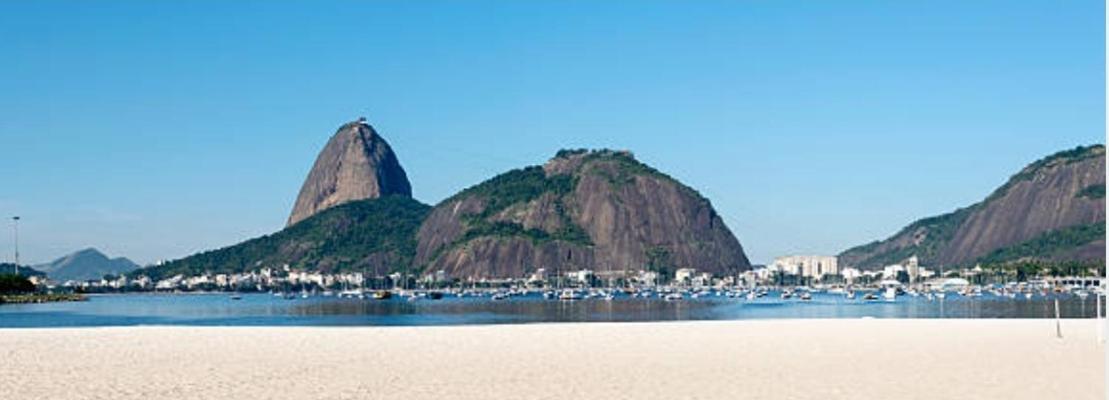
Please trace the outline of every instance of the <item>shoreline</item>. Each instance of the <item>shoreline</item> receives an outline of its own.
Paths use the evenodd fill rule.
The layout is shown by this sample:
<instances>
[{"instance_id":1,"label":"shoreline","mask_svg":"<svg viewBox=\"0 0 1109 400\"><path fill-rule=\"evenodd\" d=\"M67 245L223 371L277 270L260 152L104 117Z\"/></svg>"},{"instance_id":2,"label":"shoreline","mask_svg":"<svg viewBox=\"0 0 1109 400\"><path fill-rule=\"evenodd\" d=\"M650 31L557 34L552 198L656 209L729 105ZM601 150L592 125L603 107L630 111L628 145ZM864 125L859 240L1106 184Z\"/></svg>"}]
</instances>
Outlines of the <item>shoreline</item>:
<instances>
[{"instance_id":1,"label":"shoreline","mask_svg":"<svg viewBox=\"0 0 1109 400\"><path fill-rule=\"evenodd\" d=\"M1045 323L1050 322L1054 333L1054 317L1035 318L1017 317L916 317L912 318L890 317L867 317L754 318L738 319L708 319L620 321L536 321L514 322L485 322L415 325L392 324L370 325L350 325L334 324L302 325L292 324L252 325L160 324L106 325L14 326L0 326L0 333L9 332L42 330L47 331L70 330L137 330L154 329L187 330L191 329L208 330L237 330L241 329L262 330L366 330L389 329L440 329L484 327L545 326L614 325L612 326L657 324L664 325L687 324L741 324L771 322L839 321L1003 321L1007 322L1018 321ZM1058 319L1064 326L1073 323L1093 322L1099 320L1092 317L1063 317ZM1092 324L1090 329L1097 329Z\"/></svg>"},{"instance_id":2,"label":"shoreline","mask_svg":"<svg viewBox=\"0 0 1109 400\"><path fill-rule=\"evenodd\" d=\"M27 399L69 398L170 399L229 398L505 398L721 398L857 399L861 396L906 399L967 398L1037 399L1042 398L1101 399L1105 397L1103 351L1093 319L1063 319L1063 339L1055 338L1055 321L1047 319L795 319L789 320L693 321L626 323L564 323L414 327L210 327L154 326L82 328L17 328L0 330L0 346L9 354L0 368L0 384Z\"/></svg>"},{"instance_id":3,"label":"shoreline","mask_svg":"<svg viewBox=\"0 0 1109 400\"><path fill-rule=\"evenodd\" d=\"M88 295L69 293L36 293L34 294L26 294L0 295L0 306L7 304L36 304L62 302L79 302L88 300Z\"/></svg>"}]
</instances>

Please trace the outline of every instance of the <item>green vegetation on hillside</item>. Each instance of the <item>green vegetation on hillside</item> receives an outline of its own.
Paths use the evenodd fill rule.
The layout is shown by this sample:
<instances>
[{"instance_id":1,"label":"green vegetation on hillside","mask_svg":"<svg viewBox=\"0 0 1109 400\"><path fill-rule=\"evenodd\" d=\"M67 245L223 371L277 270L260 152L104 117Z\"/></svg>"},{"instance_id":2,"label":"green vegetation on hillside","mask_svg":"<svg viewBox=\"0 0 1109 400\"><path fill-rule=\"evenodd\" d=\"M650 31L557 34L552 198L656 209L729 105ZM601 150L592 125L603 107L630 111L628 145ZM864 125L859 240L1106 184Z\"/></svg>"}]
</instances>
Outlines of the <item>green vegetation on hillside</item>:
<instances>
[{"instance_id":1,"label":"green vegetation on hillside","mask_svg":"<svg viewBox=\"0 0 1109 400\"><path fill-rule=\"evenodd\" d=\"M921 219L911 224L894 235L893 239L906 235L923 235L922 239L916 244L895 248L863 258L853 266L863 268L876 268L901 262L913 256L917 256L922 263L928 264L937 258L942 247L952 239L957 229L978 205L976 205L938 216ZM884 241L877 241L850 249L842 253L840 257L872 253L891 239Z\"/></svg>"},{"instance_id":2,"label":"green vegetation on hillside","mask_svg":"<svg viewBox=\"0 0 1109 400\"><path fill-rule=\"evenodd\" d=\"M898 262L915 255L926 265L933 263L941 251L953 238L956 231L971 213L1008 193L1009 189L1019 182L1031 179L1048 168L1079 162L1104 155L1104 145L1090 145L1062 151L1033 162L1012 177L983 200L968 207L946 214L917 221L900 231L889 239L873 242L846 250L839 255L853 260L853 266L864 268L874 268ZM1028 243L1035 249L1058 252L1067 246L1066 242L1076 240L1069 236L1065 238L1036 238L1051 241L1063 241L1052 244L1046 242ZM1093 185L1083 189L1075 196L1094 198L1104 198L1104 185ZM1025 258L1030 248L1015 249L1015 248L997 250L1006 252L996 256L1007 259L1019 253ZM912 243L904 246L893 246L892 240ZM911 236L914 240L905 240L907 234ZM991 260L999 259L991 256L985 257ZM921 239L915 240L919 235L924 235Z\"/></svg>"},{"instance_id":3,"label":"green vegetation on hillside","mask_svg":"<svg viewBox=\"0 0 1109 400\"><path fill-rule=\"evenodd\" d=\"M556 152L555 158L566 158L572 156L586 154L590 152L590 150L583 148L576 149L561 149Z\"/></svg>"},{"instance_id":4,"label":"green vegetation on hillside","mask_svg":"<svg viewBox=\"0 0 1109 400\"><path fill-rule=\"evenodd\" d=\"M201 253L161 265L133 271L132 276L144 275L157 279L182 274L187 276L205 273L234 273L250 271L265 267L278 268L286 264L295 268L330 272L363 271L381 274L406 268L414 257L416 245L416 233L430 207L405 196L387 196L377 199L355 201L331 208L274 234L264 236L229 247Z\"/></svg>"},{"instance_id":5,"label":"green vegetation on hillside","mask_svg":"<svg viewBox=\"0 0 1109 400\"><path fill-rule=\"evenodd\" d=\"M34 284L27 278L25 276L12 274L8 273L9 274L0 274L0 294L20 294L34 292L36 289Z\"/></svg>"},{"instance_id":6,"label":"green vegetation on hillside","mask_svg":"<svg viewBox=\"0 0 1109 400\"><path fill-rule=\"evenodd\" d=\"M1076 194L1077 197L1084 198L1097 199L1101 199L1105 197L1105 184L1099 184L1097 185L1091 185L1084 188Z\"/></svg>"},{"instance_id":7,"label":"green vegetation on hillside","mask_svg":"<svg viewBox=\"0 0 1109 400\"><path fill-rule=\"evenodd\" d=\"M1048 166L1069 164L1100 156L1104 153L1104 146L1099 144L1098 145L1082 146L1078 146L1073 149L1061 151L1034 162L1012 177L1012 180L1025 180L1030 179L1043 168Z\"/></svg>"},{"instance_id":8,"label":"green vegetation on hillside","mask_svg":"<svg viewBox=\"0 0 1109 400\"><path fill-rule=\"evenodd\" d=\"M1036 161L1024 168L1019 172L1011 177L1008 181L988 196L984 202L1001 196L1008 192L1009 188L1018 182L1032 179L1045 168L1058 165L1065 165L1086 160L1092 158L1099 157L1104 154L1104 145L1079 146L1073 149L1061 151Z\"/></svg>"},{"instance_id":9,"label":"green vegetation on hillside","mask_svg":"<svg viewBox=\"0 0 1109 400\"><path fill-rule=\"evenodd\" d=\"M447 200L448 201L470 196L476 196L483 200L484 209L480 217L484 219L496 214L513 205L530 202L547 193L552 193L560 195L572 192L577 183L573 176L565 175L557 175L548 177L541 166L531 166L521 169L516 169L503 173L472 187L466 189Z\"/></svg>"},{"instance_id":10,"label":"green vegetation on hillside","mask_svg":"<svg viewBox=\"0 0 1109 400\"><path fill-rule=\"evenodd\" d=\"M628 152L605 150L564 149L557 152L556 158L582 157L582 169L568 174L556 174L548 176L542 166L533 166L509 171L466 189L446 200L443 204L471 197L482 200L483 209L480 213L461 216L461 221L466 227L465 232L451 244L439 248L431 258L435 259L446 252L481 238L523 238L539 244L551 241L559 241L588 247L593 244L591 238L571 217L566 206L565 198L575 190L582 174L615 172L615 176L608 177L614 188L633 182L635 176L647 175L673 181L670 177L638 161ZM495 216L507 209L539 199L546 195L550 195L560 223L558 230L550 231L534 228L526 228L518 222L499 220L494 220ZM689 191L700 199L704 199L699 193L679 184L680 188ZM616 168L591 168L600 164L612 165Z\"/></svg>"},{"instance_id":11,"label":"green vegetation on hillside","mask_svg":"<svg viewBox=\"0 0 1109 400\"><path fill-rule=\"evenodd\" d=\"M523 237L538 243L553 240L558 240L583 245L591 245L590 237L566 214L562 197L574 191L578 179L572 175L558 175L548 176L541 166L531 166L504 173L465 190L447 200L451 201L470 196L482 199L484 207L481 213L463 216L462 221L467 227L466 233L447 248L453 248L480 237ZM553 195L556 209L559 213L562 227L553 233L538 229L526 229L518 223L505 221L494 221L490 219L510 207L531 202L547 194Z\"/></svg>"},{"instance_id":12,"label":"green vegetation on hillside","mask_svg":"<svg viewBox=\"0 0 1109 400\"><path fill-rule=\"evenodd\" d=\"M984 265L983 269L993 274L1003 274L1022 282L1026 281L1029 277L1042 276L1062 277L1067 276L1104 276L1105 266L1103 260L1078 261L1055 261L1032 259L998 264Z\"/></svg>"},{"instance_id":13,"label":"green vegetation on hillside","mask_svg":"<svg viewBox=\"0 0 1109 400\"><path fill-rule=\"evenodd\" d=\"M979 259L977 263L986 264L998 264L1027 259L1049 259L1053 256L1106 237L1105 222L1073 226L1044 233L1030 240L1008 247L998 249Z\"/></svg>"},{"instance_id":14,"label":"green vegetation on hillside","mask_svg":"<svg viewBox=\"0 0 1109 400\"><path fill-rule=\"evenodd\" d=\"M24 276L29 277L33 276L44 277L47 275L43 272L26 266L18 266L18 274ZM0 274L10 274L16 272L14 263L0 263Z\"/></svg>"},{"instance_id":15,"label":"green vegetation on hillside","mask_svg":"<svg viewBox=\"0 0 1109 400\"><path fill-rule=\"evenodd\" d=\"M681 189L704 201L708 202L700 193L679 183L669 176L636 160L630 152L607 150L563 149L556 153L556 158L582 157L582 169L569 174L556 174L548 176L542 166L533 166L509 171L466 189L443 202L446 203L472 197L481 199L484 208L480 213L461 217L467 231L452 244L439 249L433 259L446 251L483 237L509 238L520 237L539 243L550 241L561 241L586 246L592 245L591 237L568 215L564 198L575 190L582 173L596 173L605 175L614 188L634 182L635 176L649 176L673 182ZM560 221L560 228L552 232L533 228L527 229L517 222L491 220L494 216L511 207L528 203L545 195L551 195Z\"/></svg>"},{"instance_id":16,"label":"green vegetation on hillside","mask_svg":"<svg viewBox=\"0 0 1109 400\"><path fill-rule=\"evenodd\" d=\"M681 183L671 176L637 160L631 152L603 149L594 151L576 150L569 151L573 154L581 154L585 152L584 163L594 163L598 165L609 164L615 166L614 170L615 174L610 173L606 168L591 168L586 172L602 175L616 190L627 184L634 184L636 176L643 176L650 177L675 184L678 189L684 193L705 202L710 201L696 190Z\"/></svg>"},{"instance_id":17,"label":"green vegetation on hillside","mask_svg":"<svg viewBox=\"0 0 1109 400\"><path fill-rule=\"evenodd\" d=\"M674 274L675 270L672 259L672 255L668 248L659 246L656 246L645 249L646 264L644 266L645 269L657 273L660 280L664 281L672 278Z\"/></svg>"}]
</instances>

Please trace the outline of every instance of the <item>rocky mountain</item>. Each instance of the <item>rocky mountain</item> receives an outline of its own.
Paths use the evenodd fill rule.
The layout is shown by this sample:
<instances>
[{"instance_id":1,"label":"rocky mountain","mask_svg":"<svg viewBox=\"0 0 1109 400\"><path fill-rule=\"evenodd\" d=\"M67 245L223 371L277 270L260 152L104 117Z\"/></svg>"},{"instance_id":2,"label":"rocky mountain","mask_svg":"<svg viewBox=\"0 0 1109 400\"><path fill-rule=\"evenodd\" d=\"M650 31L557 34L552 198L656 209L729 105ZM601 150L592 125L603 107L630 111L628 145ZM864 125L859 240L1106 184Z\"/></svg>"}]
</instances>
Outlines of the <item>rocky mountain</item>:
<instances>
[{"instance_id":1,"label":"rocky mountain","mask_svg":"<svg viewBox=\"0 0 1109 400\"><path fill-rule=\"evenodd\" d=\"M37 265L35 269L44 272L52 280L62 282L72 280L78 281L89 280L98 280L107 275L116 275L128 273L140 267L127 258L110 258L94 248L87 248L62 257L49 263Z\"/></svg>"},{"instance_id":2,"label":"rocky mountain","mask_svg":"<svg viewBox=\"0 0 1109 400\"><path fill-rule=\"evenodd\" d=\"M351 201L322 211L278 232L224 248L205 252L137 271L133 275L144 275L156 279L182 274L188 276L210 273L231 273L253 271L264 267L279 268L285 265L298 269L330 272L353 271L382 275L409 267L416 248L416 232L431 207L405 196L391 195L373 199Z\"/></svg>"},{"instance_id":3,"label":"rocky mountain","mask_svg":"<svg viewBox=\"0 0 1109 400\"><path fill-rule=\"evenodd\" d=\"M1104 261L1105 241L1105 148L1100 144L1060 152L1030 164L1012 177L983 201L950 213L917 221L887 239L852 248L839 255L840 265L864 268L877 268L917 255L924 266L966 266L978 263L999 263L1028 258L1057 261Z\"/></svg>"},{"instance_id":4,"label":"rocky mountain","mask_svg":"<svg viewBox=\"0 0 1109 400\"><path fill-rule=\"evenodd\" d=\"M748 269L750 265L741 245L728 229L709 201L692 189L638 161L628 152L609 151L563 150L543 166L534 166L507 172L456 194L435 206L419 229L415 266L430 271L443 270L456 277L523 277L539 268L552 272L588 269L600 272L649 268L672 272L676 268L690 267L705 272L729 274Z\"/></svg>"},{"instance_id":5,"label":"rocky mountain","mask_svg":"<svg viewBox=\"0 0 1109 400\"><path fill-rule=\"evenodd\" d=\"M391 147L364 119L341 126L328 142L318 156L300 191L286 226L291 226L319 212L346 202L392 195L411 196L411 187L406 175Z\"/></svg>"}]
</instances>

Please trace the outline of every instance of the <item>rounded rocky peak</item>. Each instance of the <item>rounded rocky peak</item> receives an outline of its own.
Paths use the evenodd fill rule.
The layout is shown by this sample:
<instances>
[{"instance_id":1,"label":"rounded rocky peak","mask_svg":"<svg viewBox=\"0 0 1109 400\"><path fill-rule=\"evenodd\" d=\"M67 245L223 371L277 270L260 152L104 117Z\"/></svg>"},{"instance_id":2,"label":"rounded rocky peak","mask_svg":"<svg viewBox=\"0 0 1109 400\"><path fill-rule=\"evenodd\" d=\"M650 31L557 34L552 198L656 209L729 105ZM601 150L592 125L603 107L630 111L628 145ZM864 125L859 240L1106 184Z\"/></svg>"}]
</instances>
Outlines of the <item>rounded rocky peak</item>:
<instances>
[{"instance_id":1,"label":"rounded rocky peak","mask_svg":"<svg viewBox=\"0 0 1109 400\"><path fill-rule=\"evenodd\" d=\"M342 125L320 152L302 187L288 221L288 225L294 224L328 208L351 201L393 195L411 196L411 187L406 175L391 147L364 118Z\"/></svg>"}]
</instances>

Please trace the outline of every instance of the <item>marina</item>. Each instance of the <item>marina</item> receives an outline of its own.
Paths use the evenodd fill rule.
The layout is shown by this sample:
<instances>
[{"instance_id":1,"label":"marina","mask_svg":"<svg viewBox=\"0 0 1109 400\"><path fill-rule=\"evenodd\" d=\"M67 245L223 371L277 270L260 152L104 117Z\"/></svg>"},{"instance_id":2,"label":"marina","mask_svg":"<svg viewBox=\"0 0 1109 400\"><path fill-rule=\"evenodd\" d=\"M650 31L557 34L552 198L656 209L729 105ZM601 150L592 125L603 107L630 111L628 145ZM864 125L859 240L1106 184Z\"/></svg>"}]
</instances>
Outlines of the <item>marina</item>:
<instances>
[{"instance_id":1,"label":"marina","mask_svg":"<svg viewBox=\"0 0 1109 400\"><path fill-rule=\"evenodd\" d=\"M293 293L198 293L180 294L148 293L88 295L88 301L39 304L13 304L0 307L0 328L131 326L148 325L215 326L404 326L514 324L563 322L627 322L720 320L902 318L1054 318L1057 300L1061 318L1094 318L1101 310L1096 297L1084 291L1057 293L1027 292L1018 296L998 290L918 293L874 290L757 289L748 291L702 290L697 291L661 288L657 291L589 290L566 289L558 292L537 290L400 291Z\"/></svg>"}]
</instances>

